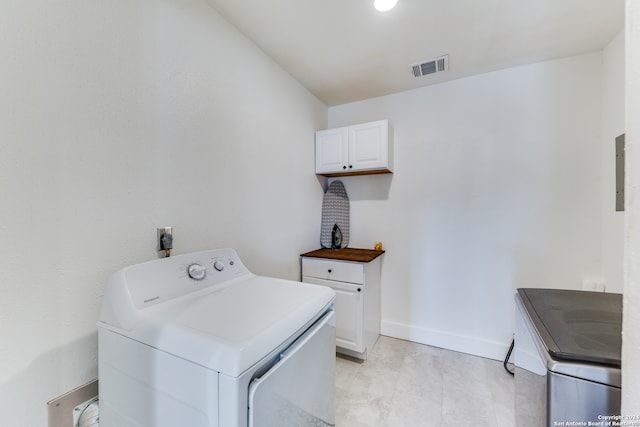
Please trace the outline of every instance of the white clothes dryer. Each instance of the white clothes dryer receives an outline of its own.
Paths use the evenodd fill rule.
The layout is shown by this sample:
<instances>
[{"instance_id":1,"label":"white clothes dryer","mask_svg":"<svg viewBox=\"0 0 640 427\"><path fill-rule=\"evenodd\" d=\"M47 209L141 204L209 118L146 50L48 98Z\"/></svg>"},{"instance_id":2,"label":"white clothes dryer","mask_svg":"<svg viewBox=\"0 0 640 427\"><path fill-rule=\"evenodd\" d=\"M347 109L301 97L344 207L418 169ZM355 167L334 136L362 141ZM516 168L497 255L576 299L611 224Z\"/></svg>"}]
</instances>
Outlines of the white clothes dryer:
<instances>
[{"instance_id":1,"label":"white clothes dryer","mask_svg":"<svg viewBox=\"0 0 640 427\"><path fill-rule=\"evenodd\" d=\"M335 426L335 319L333 309L335 294L331 288L254 275L245 267L233 249L218 249L166 258L128 267L112 275L106 286L102 310L98 323L99 353L100 423L102 427L204 427Z\"/></svg>"}]
</instances>

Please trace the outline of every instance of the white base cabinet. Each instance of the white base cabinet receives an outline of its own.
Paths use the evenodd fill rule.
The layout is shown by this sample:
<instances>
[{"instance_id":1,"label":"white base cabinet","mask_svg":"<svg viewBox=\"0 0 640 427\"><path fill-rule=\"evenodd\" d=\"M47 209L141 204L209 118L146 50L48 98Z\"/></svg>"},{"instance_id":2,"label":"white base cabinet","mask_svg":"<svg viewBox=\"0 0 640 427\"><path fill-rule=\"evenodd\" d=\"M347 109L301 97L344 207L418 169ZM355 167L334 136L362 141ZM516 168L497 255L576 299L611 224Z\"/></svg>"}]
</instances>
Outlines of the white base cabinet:
<instances>
[{"instance_id":1,"label":"white base cabinet","mask_svg":"<svg viewBox=\"0 0 640 427\"><path fill-rule=\"evenodd\" d=\"M380 334L381 257L365 262L307 257L302 255L302 282L328 286L335 290L336 294L335 308L336 320L336 348L337 352L361 359L366 360Z\"/></svg>"}]
</instances>

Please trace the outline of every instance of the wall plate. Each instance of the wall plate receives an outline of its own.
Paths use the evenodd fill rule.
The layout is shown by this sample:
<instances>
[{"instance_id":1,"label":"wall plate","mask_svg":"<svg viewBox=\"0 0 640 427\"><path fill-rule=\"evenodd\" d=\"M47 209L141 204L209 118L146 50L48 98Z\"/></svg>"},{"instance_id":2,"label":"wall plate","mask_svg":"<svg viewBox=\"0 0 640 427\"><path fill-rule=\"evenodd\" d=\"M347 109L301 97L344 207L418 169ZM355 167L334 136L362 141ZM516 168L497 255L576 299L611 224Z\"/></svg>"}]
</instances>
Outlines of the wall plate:
<instances>
[{"instance_id":1,"label":"wall plate","mask_svg":"<svg viewBox=\"0 0 640 427\"><path fill-rule=\"evenodd\" d=\"M172 245L168 248L164 246L162 239L164 235L167 235L173 238L172 227L159 227L161 228L157 228L157 250L160 251L164 251L168 249L172 249Z\"/></svg>"},{"instance_id":2,"label":"wall plate","mask_svg":"<svg viewBox=\"0 0 640 427\"><path fill-rule=\"evenodd\" d=\"M625 133L615 138L616 152L615 171L616 169L616 211L624 211L625 177Z\"/></svg>"},{"instance_id":3,"label":"wall plate","mask_svg":"<svg viewBox=\"0 0 640 427\"><path fill-rule=\"evenodd\" d=\"M98 380L96 379L83 385L47 402L48 418L48 427L71 427L73 424L73 411L76 406L94 397L98 396Z\"/></svg>"}]
</instances>

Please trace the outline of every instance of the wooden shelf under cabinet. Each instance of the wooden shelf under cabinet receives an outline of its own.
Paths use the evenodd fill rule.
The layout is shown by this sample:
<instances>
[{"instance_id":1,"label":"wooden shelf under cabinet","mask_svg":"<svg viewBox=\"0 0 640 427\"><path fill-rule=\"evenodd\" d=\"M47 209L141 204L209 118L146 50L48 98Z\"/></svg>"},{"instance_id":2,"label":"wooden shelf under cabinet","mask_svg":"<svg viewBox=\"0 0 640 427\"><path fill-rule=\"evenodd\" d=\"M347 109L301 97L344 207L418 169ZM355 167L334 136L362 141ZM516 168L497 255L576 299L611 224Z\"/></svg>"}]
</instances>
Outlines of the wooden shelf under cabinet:
<instances>
[{"instance_id":1,"label":"wooden shelf under cabinet","mask_svg":"<svg viewBox=\"0 0 640 427\"><path fill-rule=\"evenodd\" d=\"M382 170L367 170L351 172L346 172L326 173L322 173L316 174L322 176L331 178L332 177L358 176L365 175L389 174L394 173L386 168Z\"/></svg>"}]
</instances>

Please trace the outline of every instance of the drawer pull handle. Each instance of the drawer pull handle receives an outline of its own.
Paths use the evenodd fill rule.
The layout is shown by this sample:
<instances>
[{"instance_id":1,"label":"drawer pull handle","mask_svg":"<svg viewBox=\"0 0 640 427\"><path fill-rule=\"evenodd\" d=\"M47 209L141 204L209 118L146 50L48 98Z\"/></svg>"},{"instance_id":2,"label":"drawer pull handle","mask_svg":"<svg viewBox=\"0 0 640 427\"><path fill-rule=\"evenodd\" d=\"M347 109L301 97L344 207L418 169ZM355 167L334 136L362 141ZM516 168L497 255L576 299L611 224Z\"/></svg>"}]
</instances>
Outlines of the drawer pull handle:
<instances>
[{"instance_id":1,"label":"drawer pull handle","mask_svg":"<svg viewBox=\"0 0 640 427\"><path fill-rule=\"evenodd\" d=\"M361 288L357 288L357 291L360 292L361 292Z\"/></svg>"},{"instance_id":2,"label":"drawer pull handle","mask_svg":"<svg viewBox=\"0 0 640 427\"><path fill-rule=\"evenodd\" d=\"M328 273L331 273L332 271L332 269L328 269Z\"/></svg>"}]
</instances>

